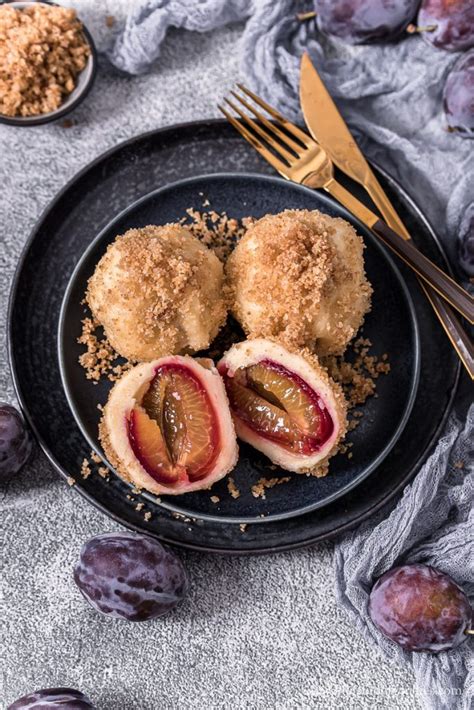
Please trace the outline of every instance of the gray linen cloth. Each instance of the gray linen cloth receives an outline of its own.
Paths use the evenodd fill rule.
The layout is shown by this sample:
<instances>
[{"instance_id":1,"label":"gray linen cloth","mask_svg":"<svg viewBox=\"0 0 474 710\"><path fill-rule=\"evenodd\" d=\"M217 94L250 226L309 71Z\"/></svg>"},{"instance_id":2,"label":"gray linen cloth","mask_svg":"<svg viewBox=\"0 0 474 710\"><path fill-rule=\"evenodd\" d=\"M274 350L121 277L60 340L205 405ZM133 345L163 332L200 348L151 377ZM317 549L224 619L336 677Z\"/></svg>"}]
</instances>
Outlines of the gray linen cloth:
<instances>
[{"instance_id":1,"label":"gray linen cloth","mask_svg":"<svg viewBox=\"0 0 474 710\"><path fill-rule=\"evenodd\" d=\"M296 12L312 7L306 2L291 0L139 0L108 3L117 21L114 29L107 33L102 22L94 21L101 4L88 0L67 0L79 9L86 24L90 19L92 32L114 66L129 74L142 74L159 56L161 43L169 27L204 32L238 20L248 20L239 45L228 49L239 53L241 74L254 90L293 119L302 119L298 100L299 60L304 49L308 51L351 128L355 133L368 157L379 162L404 185L423 209L443 241L453 264L457 262L456 236L463 216L470 205L474 210L474 141L451 134L446 130L442 106L442 91L445 78L458 55L434 49L418 36L407 36L397 43L352 47L323 36L316 30L314 22L299 23Z\"/></svg>"},{"instance_id":2,"label":"gray linen cloth","mask_svg":"<svg viewBox=\"0 0 474 710\"><path fill-rule=\"evenodd\" d=\"M144 73L159 56L161 43L169 26L204 32L237 20L248 20L238 47L228 49L240 53L242 74L251 87L292 118L299 118L298 89L299 55L307 48L351 127L355 130L367 155L379 161L403 183L426 212L442 238L452 258L455 254L456 230L473 194L472 142L447 133L443 127L441 96L443 80L455 57L429 48L420 38L408 38L397 44L369 47L349 47L319 36L311 23L299 25L295 20L296 4L288 0L137 0L100 3L100 23L98 3L88 0L70 0L64 3L75 6L110 60L120 70L133 74ZM400 561L428 561L451 574L471 595L474 591L472 568L472 495L473 491L472 442L474 412L472 408L464 424L453 418L437 448L389 518L371 522L342 541L335 552L337 597L365 639L381 648L390 659L402 661L413 666L421 699L428 708L472 708L473 671L466 644L460 650L436 656L404 653L380 635L367 617L367 596L374 579ZM111 29L103 23L104 3L116 21ZM452 465L459 460L465 464L462 469Z\"/></svg>"}]
</instances>

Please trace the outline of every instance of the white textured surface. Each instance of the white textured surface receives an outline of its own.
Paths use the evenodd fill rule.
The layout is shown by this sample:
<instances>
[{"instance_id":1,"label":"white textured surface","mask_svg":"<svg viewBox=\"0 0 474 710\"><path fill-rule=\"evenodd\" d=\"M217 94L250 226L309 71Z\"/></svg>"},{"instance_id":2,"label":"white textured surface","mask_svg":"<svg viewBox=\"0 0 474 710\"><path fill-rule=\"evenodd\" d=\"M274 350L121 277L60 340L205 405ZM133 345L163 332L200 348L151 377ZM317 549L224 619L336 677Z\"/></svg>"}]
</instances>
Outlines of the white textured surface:
<instances>
[{"instance_id":1,"label":"white textured surface","mask_svg":"<svg viewBox=\"0 0 474 710\"><path fill-rule=\"evenodd\" d=\"M100 710L156 710L163 708L330 708L406 710L418 707L411 674L399 666L389 664L377 652L367 646L336 605L333 592L332 545L322 545L312 549L270 557L229 559L189 553L182 555L191 577L189 600L174 614L162 620L134 626L98 616L86 605L71 580L72 568L82 542L92 535L118 528L107 518L91 507L53 471L40 454L16 480L2 487L3 562L2 651L0 702L2 708L20 695L35 688L61 684L73 685L89 694ZM1 337L0 396L14 401L6 363L5 328L6 302L10 281L23 244L36 218L65 181L94 157L124 139L146 130L178 121L217 115L214 105L237 76L237 57L233 50L240 31L240 26L204 36L172 32L166 41L159 64L150 75L132 79L119 77L103 67L90 99L74 114L79 124L67 130L58 125L25 130L0 126L0 231L2 243L0 258Z\"/></svg>"}]
</instances>

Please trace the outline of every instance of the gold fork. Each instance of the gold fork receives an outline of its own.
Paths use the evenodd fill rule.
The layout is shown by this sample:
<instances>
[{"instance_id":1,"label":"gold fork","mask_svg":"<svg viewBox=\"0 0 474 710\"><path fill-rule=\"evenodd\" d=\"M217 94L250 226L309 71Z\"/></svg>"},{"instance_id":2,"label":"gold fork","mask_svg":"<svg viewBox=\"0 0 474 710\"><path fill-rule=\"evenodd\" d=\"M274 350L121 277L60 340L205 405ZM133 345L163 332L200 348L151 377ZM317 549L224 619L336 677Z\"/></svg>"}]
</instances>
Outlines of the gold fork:
<instances>
[{"instance_id":1,"label":"gold fork","mask_svg":"<svg viewBox=\"0 0 474 710\"><path fill-rule=\"evenodd\" d=\"M285 178L312 188L321 188L327 191L368 227L400 258L466 318L472 323L474 322L474 301L466 291L418 250L411 241L405 241L381 219L335 180L332 162L322 147L307 134L243 85L238 83L239 89L272 117L271 121L243 97L232 90L231 95L258 120L253 119L229 98L224 99L228 106L239 116L240 121L219 104L219 109L229 121L258 152Z\"/></svg>"}]
</instances>

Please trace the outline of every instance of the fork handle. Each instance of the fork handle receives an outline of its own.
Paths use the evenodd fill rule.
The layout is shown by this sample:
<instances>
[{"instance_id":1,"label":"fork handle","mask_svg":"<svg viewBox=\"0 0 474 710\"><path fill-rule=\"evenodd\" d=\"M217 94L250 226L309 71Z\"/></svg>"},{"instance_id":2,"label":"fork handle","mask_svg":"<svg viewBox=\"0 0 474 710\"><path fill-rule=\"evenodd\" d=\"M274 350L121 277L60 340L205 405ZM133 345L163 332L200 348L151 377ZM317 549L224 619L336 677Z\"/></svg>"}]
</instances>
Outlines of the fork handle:
<instances>
[{"instance_id":1,"label":"fork handle","mask_svg":"<svg viewBox=\"0 0 474 710\"><path fill-rule=\"evenodd\" d=\"M401 240L398 234L393 230L381 219L377 219L370 227L385 243L440 295L444 298L472 324L474 320L474 301L465 290L419 251L411 240Z\"/></svg>"},{"instance_id":2,"label":"fork handle","mask_svg":"<svg viewBox=\"0 0 474 710\"><path fill-rule=\"evenodd\" d=\"M456 314L447 302L443 299L429 286L423 280L419 279L419 283L437 315L439 320L447 335L465 367L472 380L474 380L474 343L462 325Z\"/></svg>"},{"instance_id":3,"label":"fork handle","mask_svg":"<svg viewBox=\"0 0 474 710\"><path fill-rule=\"evenodd\" d=\"M431 305L442 327L472 380L474 380L474 343L465 329L457 315L448 303L443 299L428 284L418 277L419 284L427 299ZM385 222L397 232L403 239L411 239L409 233L375 175L369 168L369 172L363 185L378 209Z\"/></svg>"},{"instance_id":4,"label":"fork handle","mask_svg":"<svg viewBox=\"0 0 474 710\"><path fill-rule=\"evenodd\" d=\"M399 234L390 227L364 204L332 177L324 181L321 180L320 171L312 171L302 182L309 187L322 187L340 202L367 226L400 258L421 278L458 311L472 324L474 320L474 299L458 284L417 249L412 240L401 239Z\"/></svg>"}]
</instances>

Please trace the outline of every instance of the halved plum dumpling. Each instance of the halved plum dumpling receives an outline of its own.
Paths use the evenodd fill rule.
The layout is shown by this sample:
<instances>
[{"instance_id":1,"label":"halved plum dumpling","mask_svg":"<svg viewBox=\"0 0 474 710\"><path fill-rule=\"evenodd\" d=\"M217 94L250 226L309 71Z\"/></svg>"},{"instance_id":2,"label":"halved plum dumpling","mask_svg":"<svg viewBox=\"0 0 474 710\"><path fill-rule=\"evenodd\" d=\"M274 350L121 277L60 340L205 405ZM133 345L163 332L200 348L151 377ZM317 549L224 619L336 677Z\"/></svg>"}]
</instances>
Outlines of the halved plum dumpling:
<instances>
[{"instance_id":1,"label":"halved plum dumpling","mask_svg":"<svg viewBox=\"0 0 474 710\"><path fill-rule=\"evenodd\" d=\"M100 428L101 441L106 455L121 477L137 486L158 494L179 494L209 487L229 472L236 464L238 453L236 438L223 381L210 360L195 360L187 356L170 356L134 367L116 383L109 396Z\"/></svg>"},{"instance_id":2,"label":"halved plum dumpling","mask_svg":"<svg viewBox=\"0 0 474 710\"><path fill-rule=\"evenodd\" d=\"M322 463L335 453L339 442L346 432L346 405L341 388L331 380L326 371L309 351L292 352L276 342L264 339L253 339L234 345L219 362L218 369L224 380L238 437L262 452L274 463L289 471L300 472L320 472Z\"/></svg>"}]
</instances>

